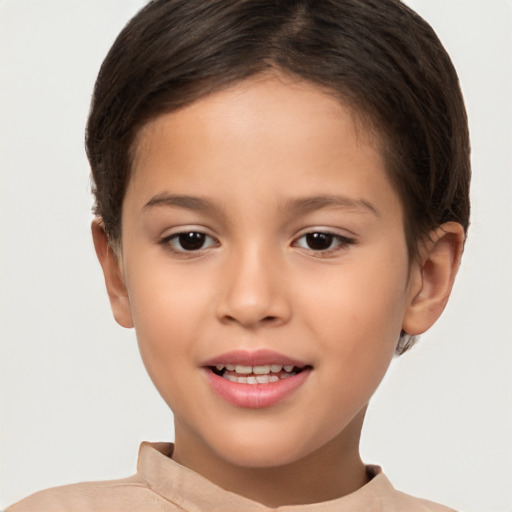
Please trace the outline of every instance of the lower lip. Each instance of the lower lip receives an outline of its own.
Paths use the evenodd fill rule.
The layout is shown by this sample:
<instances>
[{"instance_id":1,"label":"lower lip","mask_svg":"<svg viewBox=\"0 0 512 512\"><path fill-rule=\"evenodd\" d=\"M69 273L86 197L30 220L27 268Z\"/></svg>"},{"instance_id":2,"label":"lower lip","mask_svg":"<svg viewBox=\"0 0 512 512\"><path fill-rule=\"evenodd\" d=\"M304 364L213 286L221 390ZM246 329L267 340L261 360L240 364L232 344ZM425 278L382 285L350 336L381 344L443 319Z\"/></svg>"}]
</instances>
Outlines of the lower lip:
<instances>
[{"instance_id":1,"label":"lower lip","mask_svg":"<svg viewBox=\"0 0 512 512\"><path fill-rule=\"evenodd\" d=\"M238 407L256 409L270 407L278 404L286 399L303 385L308 378L311 372L310 368L306 369L295 375L278 381L266 384L247 384L232 382L216 374L207 367L205 371L210 385L214 392L229 403Z\"/></svg>"}]
</instances>

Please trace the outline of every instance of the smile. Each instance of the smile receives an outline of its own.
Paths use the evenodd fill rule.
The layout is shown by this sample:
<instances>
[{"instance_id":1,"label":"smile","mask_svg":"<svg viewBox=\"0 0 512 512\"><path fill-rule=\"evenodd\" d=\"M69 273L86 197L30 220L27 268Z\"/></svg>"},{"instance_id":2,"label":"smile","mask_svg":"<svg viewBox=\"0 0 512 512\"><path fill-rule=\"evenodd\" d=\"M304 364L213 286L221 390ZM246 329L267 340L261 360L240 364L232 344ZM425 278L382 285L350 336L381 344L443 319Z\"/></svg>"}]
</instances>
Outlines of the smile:
<instances>
[{"instance_id":1,"label":"smile","mask_svg":"<svg viewBox=\"0 0 512 512\"><path fill-rule=\"evenodd\" d=\"M290 397L300 390L313 370L312 366L301 361L292 359L275 352L266 350L257 351L236 351L225 354L204 362L202 366L211 390L218 396L230 404L242 408L262 408L274 406L286 401Z\"/></svg>"},{"instance_id":2,"label":"smile","mask_svg":"<svg viewBox=\"0 0 512 512\"><path fill-rule=\"evenodd\" d=\"M228 364L218 364L211 369L214 373L232 382L254 385L259 384L267 384L277 382L283 379L290 378L299 373L304 369L293 365L270 364L253 366Z\"/></svg>"}]
</instances>

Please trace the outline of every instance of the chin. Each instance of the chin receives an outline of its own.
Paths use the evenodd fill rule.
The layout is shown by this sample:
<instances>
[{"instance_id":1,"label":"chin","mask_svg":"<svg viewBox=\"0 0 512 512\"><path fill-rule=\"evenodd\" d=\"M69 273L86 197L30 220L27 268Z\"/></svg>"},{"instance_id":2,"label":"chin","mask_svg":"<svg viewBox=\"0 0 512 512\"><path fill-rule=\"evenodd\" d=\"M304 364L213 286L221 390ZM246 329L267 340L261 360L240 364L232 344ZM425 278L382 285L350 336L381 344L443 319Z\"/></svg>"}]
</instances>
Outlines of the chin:
<instances>
[{"instance_id":1,"label":"chin","mask_svg":"<svg viewBox=\"0 0 512 512\"><path fill-rule=\"evenodd\" d=\"M229 463L233 465L246 468L259 469L284 466L295 462L301 458L295 451L281 452L270 451L268 448L264 451L255 450L238 450L235 448L231 453L225 454L227 453L222 454L223 458Z\"/></svg>"},{"instance_id":2,"label":"chin","mask_svg":"<svg viewBox=\"0 0 512 512\"><path fill-rule=\"evenodd\" d=\"M252 436L244 434L237 437L233 436L225 440L221 447L217 442L214 449L219 457L231 464L236 466L248 468L267 468L284 466L295 462L305 457L314 451L316 446L309 449L298 440L293 441L282 436L276 435L270 438L267 436Z\"/></svg>"}]
</instances>

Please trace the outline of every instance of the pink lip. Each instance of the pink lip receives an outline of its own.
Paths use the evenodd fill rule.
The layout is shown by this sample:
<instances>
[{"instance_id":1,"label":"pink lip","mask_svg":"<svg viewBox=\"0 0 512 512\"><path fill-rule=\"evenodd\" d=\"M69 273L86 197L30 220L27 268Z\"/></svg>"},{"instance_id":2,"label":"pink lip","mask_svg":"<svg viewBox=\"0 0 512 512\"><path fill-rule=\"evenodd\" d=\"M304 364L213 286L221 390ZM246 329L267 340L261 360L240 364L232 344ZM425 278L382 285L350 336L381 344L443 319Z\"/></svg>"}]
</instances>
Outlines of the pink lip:
<instances>
[{"instance_id":1,"label":"pink lip","mask_svg":"<svg viewBox=\"0 0 512 512\"><path fill-rule=\"evenodd\" d=\"M300 367L305 367L308 363L298 360L290 358L272 350L260 349L261 350L254 351L238 350L225 353L210 359L202 363L201 366L205 367L210 366L215 366L219 364L237 364L249 366L254 366L270 364L289 365Z\"/></svg>"},{"instance_id":2,"label":"pink lip","mask_svg":"<svg viewBox=\"0 0 512 512\"><path fill-rule=\"evenodd\" d=\"M259 350L254 352L244 351L235 351L223 354L207 361L202 365L210 386L215 393L232 405L243 408L264 408L273 406L283 401L300 388L307 380L312 370L306 363L292 359L279 353L267 350ZM304 368L301 372L293 376L274 382L266 384L247 384L232 382L216 374L209 368L222 364L239 364L249 366L254 366L271 364L290 365Z\"/></svg>"}]
</instances>

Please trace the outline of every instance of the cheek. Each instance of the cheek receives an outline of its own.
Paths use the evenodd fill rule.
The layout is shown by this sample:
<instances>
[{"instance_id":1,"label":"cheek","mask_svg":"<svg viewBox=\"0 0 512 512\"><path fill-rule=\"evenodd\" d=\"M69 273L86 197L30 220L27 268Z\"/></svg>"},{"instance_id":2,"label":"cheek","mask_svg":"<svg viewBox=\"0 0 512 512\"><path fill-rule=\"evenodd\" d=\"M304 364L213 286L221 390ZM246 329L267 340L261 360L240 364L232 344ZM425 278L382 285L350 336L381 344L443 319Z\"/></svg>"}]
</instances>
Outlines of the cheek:
<instances>
[{"instance_id":1,"label":"cheek","mask_svg":"<svg viewBox=\"0 0 512 512\"><path fill-rule=\"evenodd\" d=\"M385 278L385 283L375 275L365 280L359 279L354 270L343 279L344 286L339 282L326 285L327 292L323 297L316 293L312 295L305 316L311 339L316 340L318 353L322 354L317 363L318 371L316 375L319 388L326 390L328 411L323 410L325 405L318 404L318 416L324 414L332 419L325 422L327 437L336 435L340 429L366 405L382 380L394 355L401 328L401 317L405 283L398 284L394 279Z\"/></svg>"},{"instance_id":2,"label":"cheek","mask_svg":"<svg viewBox=\"0 0 512 512\"><path fill-rule=\"evenodd\" d=\"M184 379L186 373L196 361L197 346L194 341L201 327L205 325L209 309L209 301L206 293L207 287L190 282L186 275L176 271L170 272L166 265L154 263L146 265L149 270L142 272L131 266L133 271L127 278L133 319L142 358L147 370L155 385L167 400L178 382Z\"/></svg>"},{"instance_id":3,"label":"cheek","mask_svg":"<svg viewBox=\"0 0 512 512\"><path fill-rule=\"evenodd\" d=\"M370 373L375 372L383 375L393 355L400 334L406 302L408 265L406 259L399 254L380 255L379 261L365 258L363 253L358 260L332 271L326 272L324 276L312 275L308 295L303 294L302 315L312 335L322 346L322 353L329 359L335 360L346 369L348 374L361 370Z\"/></svg>"},{"instance_id":4,"label":"cheek","mask_svg":"<svg viewBox=\"0 0 512 512\"><path fill-rule=\"evenodd\" d=\"M148 251L150 255L142 255L139 261L131 261L130 271L127 276L127 281L132 311L137 332L146 335L150 335L152 342L160 341L165 344L170 341L177 344L190 327L197 325L198 317L207 313L208 309L208 272L198 267L198 271L191 272L170 263L158 251Z\"/></svg>"}]
</instances>

